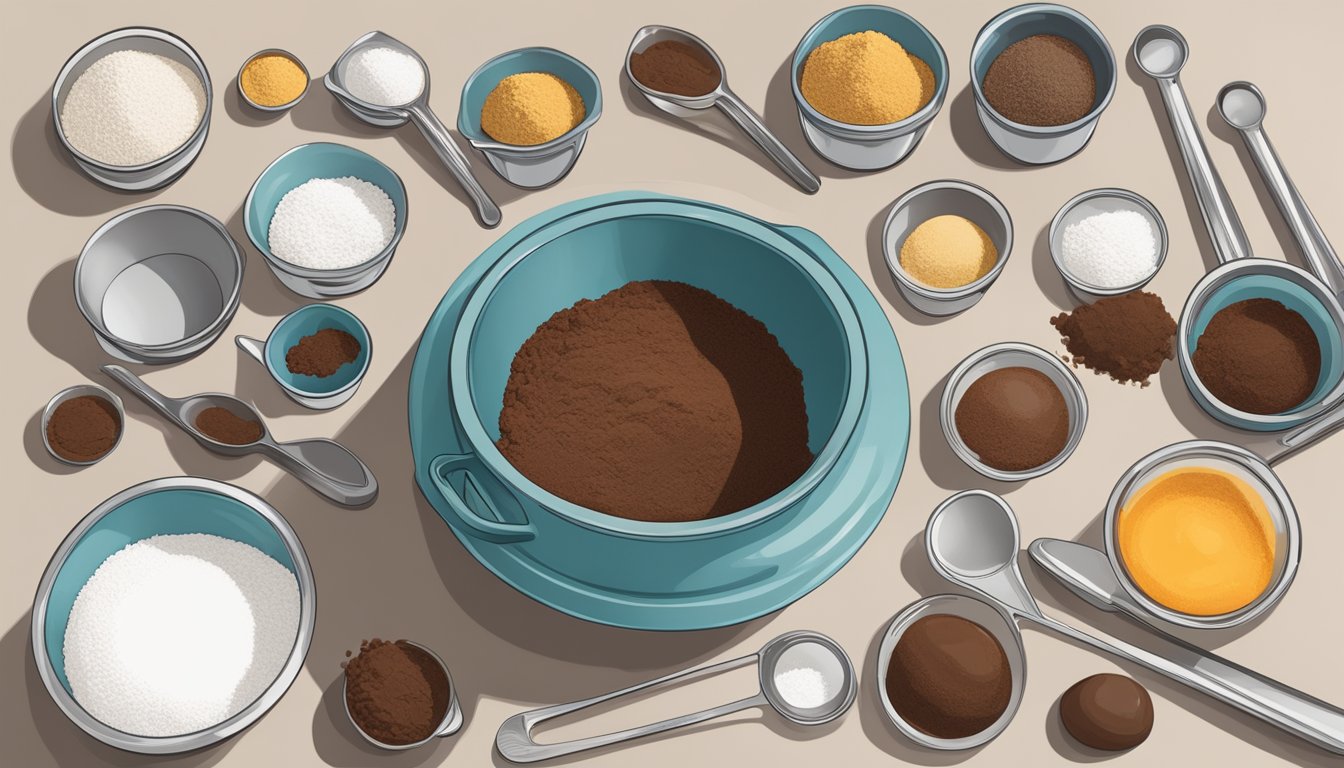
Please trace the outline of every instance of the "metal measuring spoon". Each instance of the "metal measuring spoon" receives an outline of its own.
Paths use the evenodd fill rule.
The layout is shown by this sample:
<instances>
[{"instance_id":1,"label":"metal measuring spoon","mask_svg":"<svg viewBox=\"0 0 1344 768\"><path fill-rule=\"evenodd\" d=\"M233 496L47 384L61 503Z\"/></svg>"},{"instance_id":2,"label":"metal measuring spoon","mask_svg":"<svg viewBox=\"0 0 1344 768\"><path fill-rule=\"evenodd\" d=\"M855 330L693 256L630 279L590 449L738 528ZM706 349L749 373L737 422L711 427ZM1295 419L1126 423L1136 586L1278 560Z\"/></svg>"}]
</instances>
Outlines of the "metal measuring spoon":
<instances>
[{"instance_id":1,"label":"metal measuring spoon","mask_svg":"<svg viewBox=\"0 0 1344 768\"><path fill-rule=\"evenodd\" d=\"M1344 267L1300 193L1293 183L1263 129L1262 124L1267 108L1262 92L1251 82L1235 81L1221 88L1216 101L1217 110L1225 122L1240 133L1265 183L1313 272L1338 296L1344 295Z\"/></svg>"},{"instance_id":2,"label":"metal measuring spoon","mask_svg":"<svg viewBox=\"0 0 1344 768\"><path fill-rule=\"evenodd\" d=\"M804 191L811 194L819 190L821 181L781 142L772 134L762 121L728 86L725 68L722 61L710 46L693 34L679 29L658 25L648 25L637 31L626 53L624 72L629 81L652 103L661 110L678 117L690 117L702 110L716 107L734 122ZM631 71L631 57L656 43L669 40L679 42L701 50L714 61L719 73L719 84L708 93L697 96L686 96L659 91L648 87L638 80Z\"/></svg>"},{"instance_id":3,"label":"metal measuring spoon","mask_svg":"<svg viewBox=\"0 0 1344 768\"><path fill-rule=\"evenodd\" d=\"M347 109L364 122L381 127L398 127L410 121L419 129L435 153L471 198L477 209L477 214L483 226L496 227L501 219L500 209L475 177L469 160L453 140L447 127L442 123L429 106L430 75L428 66L415 50L382 32L376 31L366 34L352 43L340 56L324 78L325 86ZM385 106L363 101L349 92L344 85L344 71L352 55L359 50L371 47L392 48L412 57L418 62L424 73L424 86L419 95L409 103L393 106Z\"/></svg>"},{"instance_id":4,"label":"metal measuring spoon","mask_svg":"<svg viewBox=\"0 0 1344 768\"><path fill-rule=\"evenodd\" d=\"M1221 701L1332 752L1344 755L1344 711L1164 634L1156 635L1161 654L1115 639L1102 640L1042 614L1017 566L1020 533L1014 513L1001 497L983 490L968 490L946 499L933 513L926 528L925 541L928 558L941 576L990 600L1013 616L1052 630L1078 642L1142 666Z\"/></svg>"},{"instance_id":5,"label":"metal measuring spoon","mask_svg":"<svg viewBox=\"0 0 1344 768\"><path fill-rule=\"evenodd\" d=\"M205 448L229 457L255 453L265 456L330 500L345 506L362 506L372 502L377 496L378 486L372 471L350 451L334 441L318 438L280 443L273 439L259 413L248 404L232 396L218 393L205 393L179 399L164 396L127 369L118 365L103 365L102 370L195 438ZM221 407L239 416L261 423L262 435L256 442L236 445L216 441L197 429L194 422L197 414L208 407Z\"/></svg>"},{"instance_id":6,"label":"metal measuring spoon","mask_svg":"<svg viewBox=\"0 0 1344 768\"><path fill-rule=\"evenodd\" d=\"M768 706L793 723L808 726L824 724L839 717L852 705L857 693L857 684L853 667L845 651L829 637L811 631L795 631L774 638L755 654L686 670L606 694L575 702L536 709L515 715L504 722L497 733L496 746L502 756L515 763L529 763L623 742L709 720L748 708ZM608 734L552 744L537 744L530 733L540 723L630 694L665 687L674 682L689 682L756 663L759 670L760 691L753 696L698 712ZM825 679L831 697L819 706L803 709L790 704L776 687L774 674L805 665L818 670Z\"/></svg>"}]
</instances>

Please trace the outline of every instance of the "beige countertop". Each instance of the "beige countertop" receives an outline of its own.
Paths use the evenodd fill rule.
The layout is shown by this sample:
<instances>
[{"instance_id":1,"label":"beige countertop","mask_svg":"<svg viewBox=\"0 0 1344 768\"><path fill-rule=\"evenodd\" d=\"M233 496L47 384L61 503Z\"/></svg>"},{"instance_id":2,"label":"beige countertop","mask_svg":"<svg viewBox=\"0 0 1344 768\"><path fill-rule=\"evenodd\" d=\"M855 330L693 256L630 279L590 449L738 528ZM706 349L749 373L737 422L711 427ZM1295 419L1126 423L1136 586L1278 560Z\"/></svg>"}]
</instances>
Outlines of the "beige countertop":
<instances>
[{"instance_id":1,"label":"beige countertop","mask_svg":"<svg viewBox=\"0 0 1344 768\"><path fill-rule=\"evenodd\" d=\"M1228 80L1252 79L1269 98L1267 130L1326 231L1344 247L1344 162L1337 136L1344 108L1332 91L1344 5L1326 0L1263 5L1077 0L1125 61L1114 97L1089 147L1065 163L1033 170L1010 163L989 144L974 115L966 64L975 32L1008 2L904 2L941 41L952 65L947 101L913 156L886 172L854 174L823 162L802 140L788 84L787 61L805 29L839 2L731 3L689 0L654 9L638 3L271 3L124 2L23 3L7 12L3 121L11 135L2 187L10 264L0 289L8 377L0 410L0 455L12 496L0 549L0 762L15 766L393 766L502 764L491 748L498 723L520 709L589 696L689 665L750 651L778 633L804 627L826 632L850 650L863 685L856 707L835 725L801 733L764 714L750 714L668 738L586 756L595 765L831 764L1040 765L1095 761L1061 734L1054 703L1067 686L1086 675L1120 668L1153 692L1157 724L1147 744L1113 760L1116 765L1326 765L1328 755L1152 675L1030 628L1025 633L1030 672L1021 709L1005 734L981 750L956 755L924 751L901 739L885 721L873 682L876 644L889 617L919 596L947 591L922 554L922 526L935 504L955 491L982 486L1004 494L1019 513L1024 541L1047 535L1098 542L1099 514L1114 481L1129 464L1156 447L1192 436L1245 439L1204 417L1187 394L1173 362L1145 389L1080 372L1092 412L1081 447L1060 470L1016 487L987 482L954 459L936 423L940 380L968 353L988 343L1015 339L1062 351L1048 317L1072 304L1045 251L1044 229L1061 203L1083 189L1118 185L1146 195L1166 217L1172 242L1165 267L1151 285L1174 313L1213 258L1155 91L1138 82L1127 51L1138 28L1161 21L1182 30L1193 51L1182 78L1212 154L1259 255L1301 261L1238 139L1214 123L1212 96ZM419 332L458 272L509 227L566 200L630 188L701 198L820 233L875 292L901 342L911 384L912 445L900 486L882 524L853 561L815 592L777 614L728 629L680 634L639 633L586 624L534 603L498 581L468 556L414 486L405 417L408 376ZM416 210L391 268L373 289L338 302L368 323L379 352L355 400L330 413L302 412L225 338L192 361L146 371L147 381L171 394L223 389L256 403L280 439L329 435L368 460L383 485L377 504L359 512L335 508L266 462L211 455L133 400L121 448L101 464L74 472L44 455L37 426L43 404L56 390L88 380L106 384L96 366L108 361L72 302L74 260L92 229L115 212L150 202L189 204L223 220L243 244L240 204L264 165L295 144L317 140L344 142L373 153L402 175ZM211 750L168 760L108 750L64 720L35 674L28 638L32 593L50 554L78 519L114 492L144 480L180 473L230 481L263 495L291 520L311 557L321 597L316 632L305 669L283 700L251 730ZM605 85L606 107L573 174L553 188L528 193L509 187L473 158L505 216L500 231L478 228L455 185L413 128L386 132L354 122L317 83L294 112L265 122L239 105L232 77L247 54L274 45L297 53L319 77L351 40L377 27L418 48L432 68L435 108L451 125L461 83L477 65L499 52L526 45L557 46L590 64ZM69 53L105 30L132 24L162 26L193 43L214 75L215 111L208 142L194 168L167 189L130 196L101 189L76 172L52 136L49 85ZM1336 436L1279 468L1301 514L1305 546L1297 581L1277 609L1250 630L1199 633L1196 642L1319 697L1344 704L1339 553L1344 531L1338 492L1324 481L1338 472L1344 437ZM882 261L878 238L889 205L903 190L947 176L983 184L1007 204L1018 234L1007 269L982 303L960 316L938 321L918 315L899 297ZM345 651L369 636L414 638L438 650L452 667L467 719L461 734L412 753L374 754L341 719L339 663ZM623 52L636 27L655 22L680 26L704 36L725 60L731 84L824 182L817 196L799 193L744 138L716 117L694 125L662 117L632 94L619 75ZM226 332L260 336L303 299L283 289L250 246L241 310ZM1100 615L1028 571L1047 612L1143 640L1120 620ZM752 683L739 677L706 682L622 718L743 696Z\"/></svg>"}]
</instances>

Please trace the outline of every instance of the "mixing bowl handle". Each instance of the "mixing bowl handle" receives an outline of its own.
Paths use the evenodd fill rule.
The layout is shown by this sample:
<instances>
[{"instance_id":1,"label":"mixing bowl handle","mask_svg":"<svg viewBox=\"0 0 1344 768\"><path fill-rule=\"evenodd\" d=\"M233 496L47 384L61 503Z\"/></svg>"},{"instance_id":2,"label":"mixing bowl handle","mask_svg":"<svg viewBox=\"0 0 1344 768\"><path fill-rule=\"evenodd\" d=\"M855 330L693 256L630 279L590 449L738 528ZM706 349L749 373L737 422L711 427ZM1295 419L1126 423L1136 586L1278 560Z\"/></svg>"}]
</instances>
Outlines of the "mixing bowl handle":
<instances>
[{"instance_id":1,"label":"mixing bowl handle","mask_svg":"<svg viewBox=\"0 0 1344 768\"><path fill-rule=\"evenodd\" d=\"M478 463L475 454L447 454L438 456L431 461L429 468L429 477L467 533L477 538L496 543L511 543L527 541L536 537L535 527L528 523L505 523L480 516L470 508L462 496L448 481L446 475L459 469L465 472L467 484L472 487L487 506L491 514L497 518L502 517L494 503L477 482L471 470Z\"/></svg>"}]
</instances>

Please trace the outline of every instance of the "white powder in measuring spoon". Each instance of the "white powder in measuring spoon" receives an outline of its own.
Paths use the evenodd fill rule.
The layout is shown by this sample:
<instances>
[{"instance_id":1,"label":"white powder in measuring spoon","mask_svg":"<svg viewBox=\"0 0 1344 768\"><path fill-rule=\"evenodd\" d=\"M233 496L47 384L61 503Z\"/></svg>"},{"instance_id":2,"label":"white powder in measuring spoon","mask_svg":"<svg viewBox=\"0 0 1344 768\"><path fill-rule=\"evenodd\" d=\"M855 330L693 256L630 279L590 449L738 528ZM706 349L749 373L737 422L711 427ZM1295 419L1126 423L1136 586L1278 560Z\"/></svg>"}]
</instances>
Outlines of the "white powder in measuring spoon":
<instances>
[{"instance_id":1,"label":"white powder in measuring spoon","mask_svg":"<svg viewBox=\"0 0 1344 768\"><path fill-rule=\"evenodd\" d=\"M316 270L349 268L366 262L382 252L394 235L397 212L392 201L380 187L354 176L332 179L313 179L291 190L283 196L272 217L268 232L268 247L274 256L297 266Z\"/></svg>"},{"instance_id":2,"label":"white powder in measuring spoon","mask_svg":"<svg viewBox=\"0 0 1344 768\"><path fill-rule=\"evenodd\" d=\"M425 75L422 65L416 58L399 50L387 47L370 47L358 50L351 56L344 73L344 83L349 92L359 99L372 104L384 106L397 106L406 104L416 99L424 89Z\"/></svg>"},{"instance_id":3,"label":"white powder in measuring spoon","mask_svg":"<svg viewBox=\"0 0 1344 768\"><path fill-rule=\"evenodd\" d=\"M195 73L181 63L163 56L134 50L123 50L107 54L93 63L72 84L60 108L60 125L67 141L79 152L97 161L113 166L133 166L151 162L168 155L191 138L202 119L205 107L204 87Z\"/></svg>"},{"instance_id":4,"label":"white powder in measuring spoon","mask_svg":"<svg viewBox=\"0 0 1344 768\"><path fill-rule=\"evenodd\" d=\"M831 700L832 695L825 677L819 670L808 667L800 667L777 672L774 678L774 684L781 697L796 709L810 709L822 706Z\"/></svg>"},{"instance_id":5,"label":"white powder in measuring spoon","mask_svg":"<svg viewBox=\"0 0 1344 768\"><path fill-rule=\"evenodd\" d=\"M65 672L74 698L88 713L107 725L132 734L155 737L181 735L213 726L237 714L261 695L282 670L297 637L300 605L296 579L288 569L253 546L211 535L189 534L150 537L125 547L103 562L77 595L64 635Z\"/></svg>"},{"instance_id":6,"label":"white powder in measuring spoon","mask_svg":"<svg viewBox=\"0 0 1344 768\"><path fill-rule=\"evenodd\" d=\"M1132 210L1115 210L1090 215L1065 227L1061 240L1061 260L1066 271L1077 279L1089 285L1101 288L1120 288L1139 282L1150 275L1156 266L1157 246L1152 227L1144 215Z\"/></svg>"}]
</instances>

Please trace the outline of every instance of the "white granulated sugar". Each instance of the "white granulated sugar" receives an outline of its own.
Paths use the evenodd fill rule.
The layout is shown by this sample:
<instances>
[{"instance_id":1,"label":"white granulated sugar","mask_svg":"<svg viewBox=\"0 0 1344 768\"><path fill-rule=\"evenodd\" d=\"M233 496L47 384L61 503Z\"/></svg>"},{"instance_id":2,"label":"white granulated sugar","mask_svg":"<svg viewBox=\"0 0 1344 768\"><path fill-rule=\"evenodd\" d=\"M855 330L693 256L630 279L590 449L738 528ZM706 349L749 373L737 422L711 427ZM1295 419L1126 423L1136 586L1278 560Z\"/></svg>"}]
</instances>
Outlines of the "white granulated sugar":
<instances>
[{"instance_id":1,"label":"white granulated sugar","mask_svg":"<svg viewBox=\"0 0 1344 768\"><path fill-rule=\"evenodd\" d=\"M1144 215L1132 210L1116 210L1093 214L1065 227L1062 236L1061 260L1067 272L1086 284L1102 288L1118 288L1131 285L1149 276L1156 266L1157 246L1150 223Z\"/></svg>"},{"instance_id":2,"label":"white granulated sugar","mask_svg":"<svg viewBox=\"0 0 1344 768\"><path fill-rule=\"evenodd\" d=\"M774 678L775 686L781 696L791 705L800 709L809 709L825 705L832 697L826 678L819 670L808 667L799 667L778 672Z\"/></svg>"},{"instance_id":3,"label":"white granulated sugar","mask_svg":"<svg viewBox=\"0 0 1344 768\"><path fill-rule=\"evenodd\" d=\"M81 153L99 162L117 166L141 165L166 156L185 143L193 134L200 123L205 109L204 87L197 75L183 64L163 56L134 50L123 50L107 54L96 61L73 82L60 110L60 123L67 141Z\"/></svg>"},{"instance_id":4,"label":"white granulated sugar","mask_svg":"<svg viewBox=\"0 0 1344 768\"><path fill-rule=\"evenodd\" d=\"M388 195L378 186L353 176L333 179L313 179L291 190L281 199L270 222L268 234L270 253L287 262L310 269L340 269L356 266L377 256L391 240L395 231L397 210Z\"/></svg>"},{"instance_id":5,"label":"white granulated sugar","mask_svg":"<svg viewBox=\"0 0 1344 768\"><path fill-rule=\"evenodd\" d=\"M351 94L363 101L382 106L396 106L406 104L417 98L424 89L425 75L422 65L416 58L396 49L385 47L370 47L359 50L352 55L345 69L344 84Z\"/></svg>"},{"instance_id":6,"label":"white granulated sugar","mask_svg":"<svg viewBox=\"0 0 1344 768\"><path fill-rule=\"evenodd\" d=\"M276 679L294 645L301 610L296 579L289 570L254 547L209 534L155 536L129 545L105 560L77 595L64 636L65 671L74 697L89 714L111 727L136 735L158 737L186 734L221 723L253 702Z\"/></svg>"}]
</instances>

